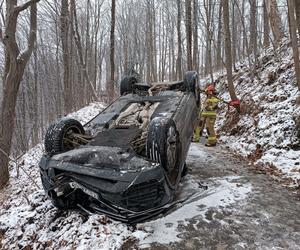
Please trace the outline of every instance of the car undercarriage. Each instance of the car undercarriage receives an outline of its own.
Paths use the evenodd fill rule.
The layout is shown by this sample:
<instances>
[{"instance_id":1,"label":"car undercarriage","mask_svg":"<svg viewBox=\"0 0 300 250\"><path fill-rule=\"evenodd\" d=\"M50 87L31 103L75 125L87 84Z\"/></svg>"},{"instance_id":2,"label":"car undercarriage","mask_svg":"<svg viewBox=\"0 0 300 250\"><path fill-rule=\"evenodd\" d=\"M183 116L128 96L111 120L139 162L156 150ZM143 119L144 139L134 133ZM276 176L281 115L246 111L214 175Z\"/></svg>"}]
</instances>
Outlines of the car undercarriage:
<instances>
[{"instance_id":1,"label":"car undercarriage","mask_svg":"<svg viewBox=\"0 0 300 250\"><path fill-rule=\"evenodd\" d=\"M76 120L65 118L51 125L46 133L45 144L46 153L41 160L40 165L43 187L55 206L61 209L68 209L78 207L88 212L104 213L112 218L131 223L147 219L172 206L173 198L184 170L186 157L197 118L199 99L196 91L197 77L196 72L188 72L187 80L168 83L159 83L150 85L140 84L131 77L124 78L121 84L121 96L90 121L83 126Z\"/></svg>"}]
</instances>

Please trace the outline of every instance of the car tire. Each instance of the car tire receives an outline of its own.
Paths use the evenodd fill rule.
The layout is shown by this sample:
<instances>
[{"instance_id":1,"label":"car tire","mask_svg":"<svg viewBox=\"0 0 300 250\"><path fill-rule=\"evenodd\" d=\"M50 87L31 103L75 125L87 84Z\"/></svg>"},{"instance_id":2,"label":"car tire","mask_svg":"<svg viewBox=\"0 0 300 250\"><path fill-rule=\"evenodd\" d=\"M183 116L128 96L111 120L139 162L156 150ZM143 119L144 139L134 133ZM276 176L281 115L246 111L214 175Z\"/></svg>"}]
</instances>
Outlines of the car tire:
<instances>
[{"instance_id":1,"label":"car tire","mask_svg":"<svg viewBox=\"0 0 300 250\"><path fill-rule=\"evenodd\" d=\"M184 78L184 85L185 91L190 92L191 92L195 93L196 91L196 86L198 78L198 75L196 71L189 71L185 73Z\"/></svg>"},{"instance_id":2,"label":"car tire","mask_svg":"<svg viewBox=\"0 0 300 250\"><path fill-rule=\"evenodd\" d=\"M133 92L133 88L134 84L138 82L138 80L133 76L126 76L121 80L120 87L120 94L121 96L129 93Z\"/></svg>"},{"instance_id":3,"label":"car tire","mask_svg":"<svg viewBox=\"0 0 300 250\"><path fill-rule=\"evenodd\" d=\"M187 92L191 92L195 95L197 107L198 106L199 108L200 104L200 94L197 87L198 81L198 75L196 71L189 71L185 73L184 78L184 90Z\"/></svg>"},{"instance_id":4,"label":"car tire","mask_svg":"<svg viewBox=\"0 0 300 250\"><path fill-rule=\"evenodd\" d=\"M147 142L147 156L152 160L161 164L165 171L167 175L169 183L173 186L177 183L179 170L178 168L180 159L180 146L179 137L178 133L176 129L175 122L172 120L160 117L156 117L150 122L148 135Z\"/></svg>"},{"instance_id":5,"label":"car tire","mask_svg":"<svg viewBox=\"0 0 300 250\"><path fill-rule=\"evenodd\" d=\"M57 154L65 152L69 150L74 149L74 146L71 145L65 141L65 140L72 132L84 135L85 133L84 129L80 122L74 119L66 118L64 118L49 126L46 133L45 140L44 145L45 143L45 150L47 154L51 156Z\"/></svg>"}]
</instances>

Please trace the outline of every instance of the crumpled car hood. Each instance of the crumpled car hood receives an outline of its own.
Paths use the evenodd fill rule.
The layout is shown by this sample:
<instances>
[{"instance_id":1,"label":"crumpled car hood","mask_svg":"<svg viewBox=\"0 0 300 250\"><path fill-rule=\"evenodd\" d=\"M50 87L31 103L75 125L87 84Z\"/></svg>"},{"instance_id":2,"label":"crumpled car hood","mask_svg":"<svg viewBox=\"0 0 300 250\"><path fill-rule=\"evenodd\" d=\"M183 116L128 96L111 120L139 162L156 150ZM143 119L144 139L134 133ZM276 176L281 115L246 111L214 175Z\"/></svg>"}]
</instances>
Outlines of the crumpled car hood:
<instances>
[{"instance_id":1,"label":"crumpled car hood","mask_svg":"<svg viewBox=\"0 0 300 250\"><path fill-rule=\"evenodd\" d=\"M53 156L52 160L82 165L93 168L98 169L112 169L122 171L132 171L134 172L157 167L159 164L155 163L137 156L132 152L125 152L123 149L115 147L95 146L83 146L83 147L76 149L60 154Z\"/></svg>"}]
</instances>

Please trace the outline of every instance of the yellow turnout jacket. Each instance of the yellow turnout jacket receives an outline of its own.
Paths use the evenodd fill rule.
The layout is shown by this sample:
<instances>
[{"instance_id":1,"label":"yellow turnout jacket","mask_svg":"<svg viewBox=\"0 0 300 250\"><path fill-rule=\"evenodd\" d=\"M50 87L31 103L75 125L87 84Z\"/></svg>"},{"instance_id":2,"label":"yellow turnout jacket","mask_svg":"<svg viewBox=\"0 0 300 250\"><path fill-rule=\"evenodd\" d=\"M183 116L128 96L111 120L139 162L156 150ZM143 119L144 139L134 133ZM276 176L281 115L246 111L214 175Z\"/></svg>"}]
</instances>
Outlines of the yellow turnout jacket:
<instances>
[{"instance_id":1,"label":"yellow turnout jacket","mask_svg":"<svg viewBox=\"0 0 300 250\"><path fill-rule=\"evenodd\" d=\"M216 116L216 112L218 108L218 103L221 101L217 98L212 96L208 96L205 101L203 107L204 105L204 108L201 114L203 118L204 117L210 117L215 118Z\"/></svg>"}]
</instances>

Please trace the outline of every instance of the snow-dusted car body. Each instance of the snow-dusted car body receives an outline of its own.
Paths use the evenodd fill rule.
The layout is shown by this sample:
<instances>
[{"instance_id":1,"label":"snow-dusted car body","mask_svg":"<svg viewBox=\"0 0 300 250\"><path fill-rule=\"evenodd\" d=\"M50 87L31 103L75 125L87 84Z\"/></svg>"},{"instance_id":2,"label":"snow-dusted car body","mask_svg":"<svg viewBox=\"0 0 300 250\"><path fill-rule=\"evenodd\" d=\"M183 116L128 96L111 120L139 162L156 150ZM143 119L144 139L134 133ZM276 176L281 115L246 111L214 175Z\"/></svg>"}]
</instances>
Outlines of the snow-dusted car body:
<instances>
[{"instance_id":1,"label":"snow-dusted car body","mask_svg":"<svg viewBox=\"0 0 300 250\"><path fill-rule=\"evenodd\" d=\"M43 187L55 206L64 209L79 207L87 211L103 213L113 218L127 222L134 222L145 219L162 210L170 205L184 170L185 162L197 118L198 106L200 102L196 87L197 83L197 72L187 72L183 81L153 84L149 86L145 84L139 84L134 77L125 77L121 83L121 96L90 121L83 126L73 119L63 119L49 127L45 141L46 153L40 161L40 169Z\"/></svg>"}]
</instances>

